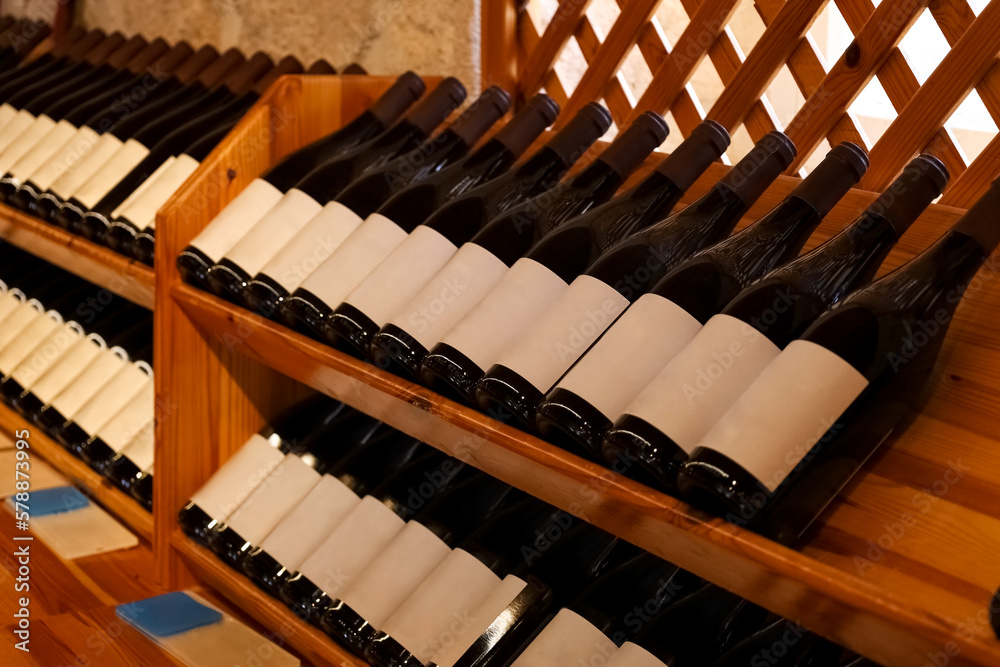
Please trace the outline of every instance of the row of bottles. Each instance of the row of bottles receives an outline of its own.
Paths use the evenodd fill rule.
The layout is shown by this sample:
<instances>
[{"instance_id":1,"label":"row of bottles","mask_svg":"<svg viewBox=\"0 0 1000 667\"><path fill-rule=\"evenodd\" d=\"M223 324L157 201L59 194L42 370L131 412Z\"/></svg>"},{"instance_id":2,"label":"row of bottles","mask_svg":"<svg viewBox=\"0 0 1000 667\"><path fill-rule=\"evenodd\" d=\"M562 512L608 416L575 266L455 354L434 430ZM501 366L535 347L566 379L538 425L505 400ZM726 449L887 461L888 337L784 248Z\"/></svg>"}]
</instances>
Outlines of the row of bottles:
<instances>
[{"instance_id":1,"label":"row of bottles","mask_svg":"<svg viewBox=\"0 0 1000 667\"><path fill-rule=\"evenodd\" d=\"M262 52L248 58L235 48L220 54L211 45L196 49L184 41L172 46L165 41L74 29L50 51L24 65L0 72L0 201L152 265L156 213L262 94L280 75L301 73L324 74L335 72L325 61L319 61L307 69L292 56L275 63ZM358 142L377 133L400 112L389 103L370 110L368 124L357 122L352 128L351 141Z\"/></svg>"},{"instance_id":2,"label":"row of bottles","mask_svg":"<svg viewBox=\"0 0 1000 667\"><path fill-rule=\"evenodd\" d=\"M504 92L490 87L461 117L429 138L430 124L414 137L412 118L456 82L446 80L394 126L316 169L290 155L238 196L177 259L184 280L451 397L666 492L682 494L696 504L786 543L796 540L877 447L915 407L963 289L998 240L988 213L999 195L996 187L933 247L891 276L871 282L893 245L948 183L948 171L936 157L921 154L844 230L800 258L799 252L823 218L867 171L868 155L853 143L839 144L775 209L734 235L734 226L796 155L790 139L772 131L701 197L678 212L670 212L684 192L729 145L726 130L707 119L635 187L615 197L613 193L666 136L667 126L656 114L644 113L576 175L561 178L609 126L605 109L590 103L531 155L515 161L559 112L553 100L538 94L476 151L467 151L508 108ZM794 416L783 411L796 396Z\"/></svg>"},{"instance_id":3,"label":"row of bottles","mask_svg":"<svg viewBox=\"0 0 1000 667\"><path fill-rule=\"evenodd\" d=\"M51 34L51 27L43 21L29 18L9 15L2 15L0 19L0 73L15 67Z\"/></svg>"},{"instance_id":4,"label":"row of bottles","mask_svg":"<svg viewBox=\"0 0 1000 667\"><path fill-rule=\"evenodd\" d=\"M251 437L192 497L178 518L184 531L254 583L377 667L536 666L599 664L656 666L755 665L754 659L775 659L767 664L810 666L873 665L803 629L570 515L529 496L359 412L322 396L291 408L260 433Z\"/></svg>"},{"instance_id":5,"label":"row of bottles","mask_svg":"<svg viewBox=\"0 0 1000 667\"><path fill-rule=\"evenodd\" d=\"M155 406L152 366L152 313L6 243L0 246L0 398L148 509L152 506Z\"/></svg>"}]
</instances>

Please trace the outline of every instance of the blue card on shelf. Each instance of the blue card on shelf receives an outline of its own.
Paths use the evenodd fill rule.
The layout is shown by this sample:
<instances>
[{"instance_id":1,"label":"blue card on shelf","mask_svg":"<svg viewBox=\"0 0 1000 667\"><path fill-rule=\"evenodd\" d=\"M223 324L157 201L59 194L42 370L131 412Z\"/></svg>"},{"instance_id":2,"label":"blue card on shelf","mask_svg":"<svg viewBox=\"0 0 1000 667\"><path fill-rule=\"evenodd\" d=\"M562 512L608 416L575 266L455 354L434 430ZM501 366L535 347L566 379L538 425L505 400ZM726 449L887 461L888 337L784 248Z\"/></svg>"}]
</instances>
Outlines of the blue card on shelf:
<instances>
[{"instance_id":1,"label":"blue card on shelf","mask_svg":"<svg viewBox=\"0 0 1000 667\"><path fill-rule=\"evenodd\" d=\"M89 505L89 500L77 488L70 486L64 486L29 492L28 503L32 517L38 517L81 509Z\"/></svg>"},{"instance_id":2,"label":"blue card on shelf","mask_svg":"<svg viewBox=\"0 0 1000 667\"><path fill-rule=\"evenodd\" d=\"M116 609L116 615L149 635L156 637L168 637L201 627L220 622L223 617L222 613L195 600L185 593L178 591L130 603L119 605Z\"/></svg>"}]
</instances>

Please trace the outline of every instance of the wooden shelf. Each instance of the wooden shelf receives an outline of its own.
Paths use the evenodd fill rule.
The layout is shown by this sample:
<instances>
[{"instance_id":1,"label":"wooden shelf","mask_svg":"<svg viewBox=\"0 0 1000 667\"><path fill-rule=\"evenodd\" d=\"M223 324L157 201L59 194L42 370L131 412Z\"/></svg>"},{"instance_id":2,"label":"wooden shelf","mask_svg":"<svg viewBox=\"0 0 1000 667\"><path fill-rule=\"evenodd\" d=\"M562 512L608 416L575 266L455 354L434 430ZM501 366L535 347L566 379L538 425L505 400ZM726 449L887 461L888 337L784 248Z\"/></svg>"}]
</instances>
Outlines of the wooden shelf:
<instances>
[{"instance_id":1,"label":"wooden shelf","mask_svg":"<svg viewBox=\"0 0 1000 667\"><path fill-rule=\"evenodd\" d=\"M105 247L99 245L5 205L0 203L0 238L5 240L41 258L96 284L141 306L152 309L154 302L154 270L139 262L127 258Z\"/></svg>"},{"instance_id":2,"label":"wooden shelf","mask_svg":"<svg viewBox=\"0 0 1000 667\"><path fill-rule=\"evenodd\" d=\"M0 404L0 430L12 437L15 432L27 429L30 433L29 441L32 453L44 459L72 482L85 488L86 493L147 541L153 540L153 519L152 514L139 505L135 500L113 485L106 479L45 434L39 426L30 423L19 414L7 406Z\"/></svg>"},{"instance_id":3,"label":"wooden shelf","mask_svg":"<svg viewBox=\"0 0 1000 667\"><path fill-rule=\"evenodd\" d=\"M340 667L367 667L368 664L337 644L320 630L303 621L284 605L257 588L251 581L232 570L218 560L214 554L195 543L179 531L175 531L171 537L172 544L199 578L230 601L242 611L279 636L307 660L318 665L336 665Z\"/></svg>"}]
</instances>

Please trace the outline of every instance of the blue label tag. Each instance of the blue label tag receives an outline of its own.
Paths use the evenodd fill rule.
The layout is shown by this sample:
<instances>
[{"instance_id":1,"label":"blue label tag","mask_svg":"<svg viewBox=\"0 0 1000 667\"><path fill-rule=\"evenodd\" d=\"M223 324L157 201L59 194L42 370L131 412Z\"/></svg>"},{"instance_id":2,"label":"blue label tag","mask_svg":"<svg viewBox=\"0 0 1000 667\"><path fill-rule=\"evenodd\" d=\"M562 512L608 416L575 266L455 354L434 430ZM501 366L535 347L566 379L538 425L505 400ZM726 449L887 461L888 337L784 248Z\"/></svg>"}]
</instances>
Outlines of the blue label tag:
<instances>
[{"instance_id":1,"label":"blue label tag","mask_svg":"<svg viewBox=\"0 0 1000 667\"><path fill-rule=\"evenodd\" d=\"M78 510L88 506L90 502L79 490L71 486L64 486L29 492L28 504L29 511L32 518Z\"/></svg>"},{"instance_id":2,"label":"blue label tag","mask_svg":"<svg viewBox=\"0 0 1000 667\"><path fill-rule=\"evenodd\" d=\"M116 615L120 618L150 635L157 637L166 637L220 622L223 617L222 613L198 602L182 591L177 591L135 602L119 605L116 609Z\"/></svg>"}]
</instances>

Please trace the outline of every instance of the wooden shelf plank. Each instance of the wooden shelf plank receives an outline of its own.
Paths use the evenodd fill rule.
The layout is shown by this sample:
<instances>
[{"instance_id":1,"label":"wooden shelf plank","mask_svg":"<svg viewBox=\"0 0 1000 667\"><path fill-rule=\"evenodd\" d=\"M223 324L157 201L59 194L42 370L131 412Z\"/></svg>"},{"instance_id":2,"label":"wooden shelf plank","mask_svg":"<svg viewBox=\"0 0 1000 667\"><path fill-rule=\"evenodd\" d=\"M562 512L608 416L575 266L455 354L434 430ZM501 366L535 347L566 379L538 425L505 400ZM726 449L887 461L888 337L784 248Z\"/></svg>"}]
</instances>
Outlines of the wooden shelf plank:
<instances>
[{"instance_id":1,"label":"wooden shelf plank","mask_svg":"<svg viewBox=\"0 0 1000 667\"><path fill-rule=\"evenodd\" d=\"M33 455L39 455L73 482L85 488L89 496L95 500L147 541L151 541L153 537L153 515L138 504L138 502L113 485L106 479L45 434L40 427L27 421L19 414L7 406L0 404L0 430L14 438L14 432L28 429L30 433L29 442Z\"/></svg>"},{"instance_id":2,"label":"wooden shelf plank","mask_svg":"<svg viewBox=\"0 0 1000 667\"><path fill-rule=\"evenodd\" d=\"M916 665L952 642L961 649L950 665L1000 665L1000 645L987 626L956 629L987 606L988 592L952 595L948 577L927 578L922 589L899 585L900 578L872 576L870 572L859 574L851 557L838 557L838 543L810 549L808 554L781 547L761 537L705 515L680 502L441 397L426 388L408 382L181 283L172 289L172 297L203 334L254 360L343 401L544 500L558 506L811 629L887 665ZM954 535L941 535L942 549L955 549ZM914 564L913 571L935 569L934 562ZM933 534L921 538L933 548Z\"/></svg>"},{"instance_id":3,"label":"wooden shelf plank","mask_svg":"<svg viewBox=\"0 0 1000 667\"><path fill-rule=\"evenodd\" d=\"M336 665L340 667L367 667L368 664L337 644L320 630L304 622L285 606L256 587L251 581L230 569L222 563L210 552L192 541L182 533L178 531L171 535L171 542L191 569L200 579L233 603L237 607L277 635L306 659L317 665Z\"/></svg>"},{"instance_id":4,"label":"wooden shelf plank","mask_svg":"<svg viewBox=\"0 0 1000 667\"><path fill-rule=\"evenodd\" d=\"M154 302L154 272L152 268L78 236L0 203L0 238L5 240L33 254L146 308L152 309Z\"/></svg>"}]
</instances>

